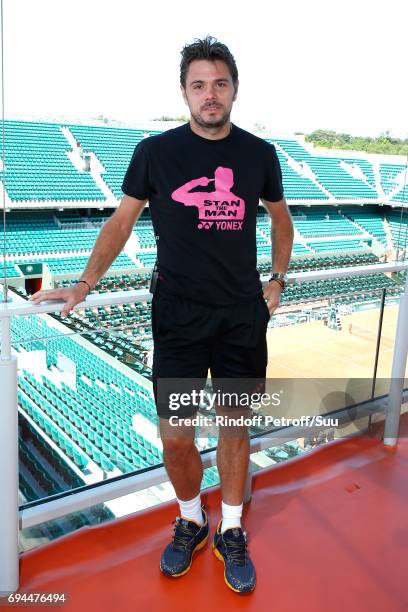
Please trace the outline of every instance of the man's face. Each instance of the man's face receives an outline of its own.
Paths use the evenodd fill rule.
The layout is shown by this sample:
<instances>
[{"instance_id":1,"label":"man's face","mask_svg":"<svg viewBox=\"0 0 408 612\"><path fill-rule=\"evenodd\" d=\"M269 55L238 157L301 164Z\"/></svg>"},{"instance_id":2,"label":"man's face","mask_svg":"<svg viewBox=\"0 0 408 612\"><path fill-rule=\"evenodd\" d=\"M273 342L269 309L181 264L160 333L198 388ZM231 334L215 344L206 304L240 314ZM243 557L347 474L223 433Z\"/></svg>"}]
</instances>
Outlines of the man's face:
<instances>
[{"instance_id":1,"label":"man's face","mask_svg":"<svg viewBox=\"0 0 408 612\"><path fill-rule=\"evenodd\" d=\"M233 103L237 97L238 82L234 85L227 64L221 60L193 60L189 66L186 76L186 86L181 88L184 99L190 110L191 115L198 125L205 128L213 128L222 127L229 119Z\"/></svg>"}]
</instances>

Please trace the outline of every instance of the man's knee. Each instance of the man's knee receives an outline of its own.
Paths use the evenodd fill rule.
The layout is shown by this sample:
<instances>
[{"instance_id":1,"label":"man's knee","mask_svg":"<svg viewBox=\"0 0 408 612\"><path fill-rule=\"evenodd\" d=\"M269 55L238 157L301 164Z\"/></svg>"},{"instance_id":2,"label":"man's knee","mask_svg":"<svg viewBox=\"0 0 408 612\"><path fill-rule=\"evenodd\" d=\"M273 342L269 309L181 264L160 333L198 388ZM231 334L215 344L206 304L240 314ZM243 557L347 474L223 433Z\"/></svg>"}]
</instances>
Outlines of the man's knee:
<instances>
[{"instance_id":1,"label":"man's knee","mask_svg":"<svg viewBox=\"0 0 408 612\"><path fill-rule=\"evenodd\" d=\"M174 457L181 458L190 454L195 447L194 439L189 438L185 437L163 437L162 440L164 453L169 457Z\"/></svg>"},{"instance_id":2,"label":"man's knee","mask_svg":"<svg viewBox=\"0 0 408 612\"><path fill-rule=\"evenodd\" d=\"M250 416L249 410L245 408L232 408L216 405L216 411L217 415L220 419L219 423L218 432L219 439L242 440L246 440L249 435L247 419L248 420Z\"/></svg>"}]
</instances>

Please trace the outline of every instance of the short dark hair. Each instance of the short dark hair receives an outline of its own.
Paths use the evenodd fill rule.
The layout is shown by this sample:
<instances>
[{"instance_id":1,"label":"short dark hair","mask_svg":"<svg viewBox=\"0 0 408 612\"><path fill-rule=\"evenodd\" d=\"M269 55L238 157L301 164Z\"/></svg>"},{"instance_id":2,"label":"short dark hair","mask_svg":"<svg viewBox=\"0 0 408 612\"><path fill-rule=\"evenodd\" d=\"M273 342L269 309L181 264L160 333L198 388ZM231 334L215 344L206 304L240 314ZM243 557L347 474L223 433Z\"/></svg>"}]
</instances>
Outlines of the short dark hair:
<instances>
[{"instance_id":1,"label":"short dark hair","mask_svg":"<svg viewBox=\"0 0 408 612\"><path fill-rule=\"evenodd\" d=\"M180 80L181 84L185 89L186 81L186 76L190 63L194 60L211 60L209 61L221 60L225 62L229 69L234 86L238 79L238 70L233 56L226 45L220 42L213 36L208 35L203 39L194 39L193 43L184 46L181 52L180 75Z\"/></svg>"}]
</instances>

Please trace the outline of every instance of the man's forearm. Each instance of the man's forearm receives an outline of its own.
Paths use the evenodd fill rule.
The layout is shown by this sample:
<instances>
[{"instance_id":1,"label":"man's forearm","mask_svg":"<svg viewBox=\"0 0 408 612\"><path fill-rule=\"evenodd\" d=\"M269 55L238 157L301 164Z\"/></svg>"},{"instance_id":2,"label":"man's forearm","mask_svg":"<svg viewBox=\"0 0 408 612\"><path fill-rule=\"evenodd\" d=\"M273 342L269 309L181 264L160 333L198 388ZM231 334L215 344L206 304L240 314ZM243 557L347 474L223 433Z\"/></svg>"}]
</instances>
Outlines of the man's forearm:
<instances>
[{"instance_id":1,"label":"man's forearm","mask_svg":"<svg viewBox=\"0 0 408 612\"><path fill-rule=\"evenodd\" d=\"M106 272L122 250L130 235L130 231L123 228L112 216L103 226L94 246L86 267L80 279L86 281L93 289L99 280Z\"/></svg>"},{"instance_id":2,"label":"man's forearm","mask_svg":"<svg viewBox=\"0 0 408 612\"><path fill-rule=\"evenodd\" d=\"M289 216L288 218L277 223L276 222L272 224L271 234L272 246L272 272L286 272L288 268L292 250L294 233L292 220Z\"/></svg>"}]
</instances>

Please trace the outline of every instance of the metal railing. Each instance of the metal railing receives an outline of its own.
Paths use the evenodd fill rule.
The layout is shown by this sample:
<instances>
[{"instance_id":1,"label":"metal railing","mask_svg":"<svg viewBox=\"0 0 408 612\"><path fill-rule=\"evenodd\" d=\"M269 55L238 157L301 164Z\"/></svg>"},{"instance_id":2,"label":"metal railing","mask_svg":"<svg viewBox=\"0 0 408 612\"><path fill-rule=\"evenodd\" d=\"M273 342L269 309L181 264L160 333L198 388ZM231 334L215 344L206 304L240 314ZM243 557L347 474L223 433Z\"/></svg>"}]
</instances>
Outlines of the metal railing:
<instances>
[{"instance_id":1,"label":"metal railing","mask_svg":"<svg viewBox=\"0 0 408 612\"><path fill-rule=\"evenodd\" d=\"M60 312L66 303L53 300L36 305L26 302L0 302L1 336L0 377L0 388L2 396L0 439L0 490L3 498L0 507L0 594L17 591L19 583L19 562L18 547L19 529L33 526L148 487L162 483L168 479L164 467L160 465L144 469L135 474L126 475L95 484L82 487L76 492L66 492L28 504L19 514L18 493L18 452L17 357L11 351L11 318L17 316ZM399 421L408 346L408 274L402 296L401 294L397 323L390 386L388 398L380 398L357 407L357 416L364 416L379 413L385 413L384 445L393 446L397 444ZM288 276L289 284L367 274L396 272L408 269L408 261L295 273ZM151 301L152 295L144 289L90 295L82 302L75 306L74 310L90 307ZM302 435L304 428L289 427L282 430L260 434L251 440L251 453L271 446L271 437L277 442L281 439L293 439ZM204 468L215 464L215 450L202 451ZM251 496L251 473L246 482L245 501ZM340 422L348 417L339 410L337 416Z\"/></svg>"}]
</instances>

